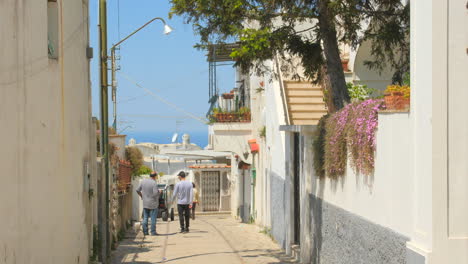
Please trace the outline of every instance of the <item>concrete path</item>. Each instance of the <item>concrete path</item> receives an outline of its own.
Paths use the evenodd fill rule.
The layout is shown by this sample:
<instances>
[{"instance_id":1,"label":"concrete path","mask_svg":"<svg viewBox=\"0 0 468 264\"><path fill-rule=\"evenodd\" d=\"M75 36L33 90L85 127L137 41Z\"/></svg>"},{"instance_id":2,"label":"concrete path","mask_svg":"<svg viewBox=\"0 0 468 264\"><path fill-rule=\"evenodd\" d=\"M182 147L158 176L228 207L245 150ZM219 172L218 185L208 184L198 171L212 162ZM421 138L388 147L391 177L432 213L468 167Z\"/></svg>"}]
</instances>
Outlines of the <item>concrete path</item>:
<instances>
[{"instance_id":1,"label":"concrete path","mask_svg":"<svg viewBox=\"0 0 468 264\"><path fill-rule=\"evenodd\" d=\"M254 225L242 224L235 220L229 215L206 215L197 217L196 221L191 221L190 234L180 234L178 220L171 222L163 222L158 219L157 230L160 236L143 236L141 230L129 232L127 236L113 253L112 264L129 263L143 264L166 263L177 264L181 263L200 264L218 263L225 264L242 264L293 263L290 258L284 256L278 245L268 236L261 232L260 228Z\"/></svg>"}]
</instances>

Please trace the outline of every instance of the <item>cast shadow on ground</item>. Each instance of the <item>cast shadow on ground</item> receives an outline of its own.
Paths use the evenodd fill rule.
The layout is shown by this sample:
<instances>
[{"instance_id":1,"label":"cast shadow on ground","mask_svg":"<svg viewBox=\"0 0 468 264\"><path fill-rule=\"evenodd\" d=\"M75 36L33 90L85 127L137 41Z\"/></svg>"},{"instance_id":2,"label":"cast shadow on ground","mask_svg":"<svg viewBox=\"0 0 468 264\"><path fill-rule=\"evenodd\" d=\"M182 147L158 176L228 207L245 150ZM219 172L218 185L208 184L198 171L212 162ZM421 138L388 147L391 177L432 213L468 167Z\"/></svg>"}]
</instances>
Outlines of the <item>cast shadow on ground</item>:
<instances>
[{"instance_id":1,"label":"cast shadow on ground","mask_svg":"<svg viewBox=\"0 0 468 264\"><path fill-rule=\"evenodd\" d=\"M175 258L162 260L158 262L153 263L168 263L176 261L184 260L197 257L213 255L226 254L238 254L240 257L245 258L268 257L273 257L279 260L281 262L271 262L267 264L286 264L295 263L290 257L285 255L283 252L275 250L251 249L252 250L232 251L214 252L188 255ZM258 252L258 254L252 255L244 255L250 253L254 252Z\"/></svg>"}]
</instances>

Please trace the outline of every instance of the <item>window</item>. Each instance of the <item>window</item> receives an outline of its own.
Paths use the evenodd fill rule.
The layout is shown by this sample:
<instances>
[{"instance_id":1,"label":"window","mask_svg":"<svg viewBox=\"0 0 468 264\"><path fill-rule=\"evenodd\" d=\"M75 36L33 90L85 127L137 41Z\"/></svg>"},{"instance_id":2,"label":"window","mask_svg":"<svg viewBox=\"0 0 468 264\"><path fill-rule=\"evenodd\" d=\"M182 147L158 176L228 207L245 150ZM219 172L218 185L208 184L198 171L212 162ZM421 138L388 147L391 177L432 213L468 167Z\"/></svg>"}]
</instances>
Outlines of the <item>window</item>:
<instances>
[{"instance_id":1,"label":"window","mask_svg":"<svg viewBox=\"0 0 468 264\"><path fill-rule=\"evenodd\" d=\"M47 0L47 8L48 30L48 57L51 59L58 59L59 45L59 28L58 9L58 5L57 0Z\"/></svg>"}]
</instances>

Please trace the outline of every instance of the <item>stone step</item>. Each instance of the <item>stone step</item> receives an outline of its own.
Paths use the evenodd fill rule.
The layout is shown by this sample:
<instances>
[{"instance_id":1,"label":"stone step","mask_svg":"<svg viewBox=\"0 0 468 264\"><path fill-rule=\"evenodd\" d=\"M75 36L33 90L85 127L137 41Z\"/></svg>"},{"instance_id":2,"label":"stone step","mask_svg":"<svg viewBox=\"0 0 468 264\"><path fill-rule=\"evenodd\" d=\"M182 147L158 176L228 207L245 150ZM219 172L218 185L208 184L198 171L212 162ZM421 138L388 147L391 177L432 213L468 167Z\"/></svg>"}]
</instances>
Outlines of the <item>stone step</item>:
<instances>
[{"instance_id":1,"label":"stone step","mask_svg":"<svg viewBox=\"0 0 468 264\"><path fill-rule=\"evenodd\" d=\"M317 125L319 121L319 119L305 119L303 120L292 120L292 124L295 125Z\"/></svg>"},{"instance_id":2,"label":"stone step","mask_svg":"<svg viewBox=\"0 0 468 264\"><path fill-rule=\"evenodd\" d=\"M286 90L286 94L288 97L291 96L297 97L304 96L311 96L323 98L323 92L320 90L302 89L288 89Z\"/></svg>"},{"instance_id":3,"label":"stone step","mask_svg":"<svg viewBox=\"0 0 468 264\"><path fill-rule=\"evenodd\" d=\"M286 89L295 88L316 89L320 89L321 91L321 87L313 84L309 82L296 82L288 81L284 83L286 84L285 85Z\"/></svg>"},{"instance_id":4,"label":"stone step","mask_svg":"<svg viewBox=\"0 0 468 264\"><path fill-rule=\"evenodd\" d=\"M321 103L300 103L302 104L296 103L290 103L289 106L289 111L292 112L312 111L317 111L324 112L326 111L325 104Z\"/></svg>"},{"instance_id":5,"label":"stone step","mask_svg":"<svg viewBox=\"0 0 468 264\"><path fill-rule=\"evenodd\" d=\"M290 96L288 102L290 104L300 104L305 103L318 104L316 103L324 104L322 96L304 96L296 97Z\"/></svg>"},{"instance_id":6,"label":"stone step","mask_svg":"<svg viewBox=\"0 0 468 264\"><path fill-rule=\"evenodd\" d=\"M293 258L296 263L300 263L300 246L298 245L292 245L291 248L291 253Z\"/></svg>"},{"instance_id":7,"label":"stone step","mask_svg":"<svg viewBox=\"0 0 468 264\"><path fill-rule=\"evenodd\" d=\"M292 119L303 119L301 120L308 119L319 119L328 112L324 111L303 111L299 112L295 111L290 113Z\"/></svg>"}]
</instances>

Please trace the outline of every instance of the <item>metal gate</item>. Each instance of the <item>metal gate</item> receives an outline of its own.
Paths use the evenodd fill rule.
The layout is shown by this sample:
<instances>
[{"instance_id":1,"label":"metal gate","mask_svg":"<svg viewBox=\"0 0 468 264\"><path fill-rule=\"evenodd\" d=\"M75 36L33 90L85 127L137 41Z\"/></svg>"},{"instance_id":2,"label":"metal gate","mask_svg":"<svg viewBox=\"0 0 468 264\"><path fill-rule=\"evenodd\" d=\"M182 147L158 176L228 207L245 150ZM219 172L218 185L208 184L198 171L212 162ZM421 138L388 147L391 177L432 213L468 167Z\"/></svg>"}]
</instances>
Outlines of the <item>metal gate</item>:
<instances>
[{"instance_id":1,"label":"metal gate","mask_svg":"<svg viewBox=\"0 0 468 264\"><path fill-rule=\"evenodd\" d=\"M203 211L219 211L220 203L220 176L219 171L203 171L201 179L201 195L202 205Z\"/></svg>"}]
</instances>

